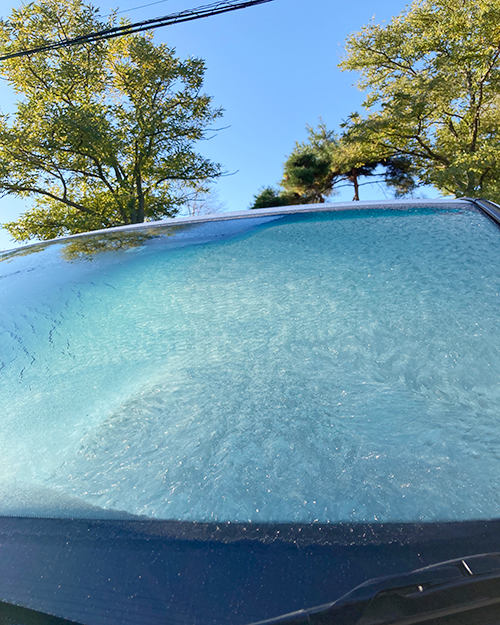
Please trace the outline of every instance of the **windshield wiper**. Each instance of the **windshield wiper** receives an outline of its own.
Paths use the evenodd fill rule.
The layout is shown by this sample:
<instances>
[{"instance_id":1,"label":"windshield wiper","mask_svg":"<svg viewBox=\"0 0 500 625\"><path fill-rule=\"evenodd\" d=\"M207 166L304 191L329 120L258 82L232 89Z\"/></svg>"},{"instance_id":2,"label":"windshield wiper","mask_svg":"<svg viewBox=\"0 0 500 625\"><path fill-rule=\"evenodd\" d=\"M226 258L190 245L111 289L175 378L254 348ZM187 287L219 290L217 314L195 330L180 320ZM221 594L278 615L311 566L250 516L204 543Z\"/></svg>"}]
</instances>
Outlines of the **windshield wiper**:
<instances>
[{"instance_id":1,"label":"windshield wiper","mask_svg":"<svg viewBox=\"0 0 500 625\"><path fill-rule=\"evenodd\" d=\"M500 553L487 553L443 562L410 572L406 574L377 578L365 582L334 602L309 609L302 610L251 625L416 625L422 623L472 625L500 623Z\"/></svg>"}]
</instances>

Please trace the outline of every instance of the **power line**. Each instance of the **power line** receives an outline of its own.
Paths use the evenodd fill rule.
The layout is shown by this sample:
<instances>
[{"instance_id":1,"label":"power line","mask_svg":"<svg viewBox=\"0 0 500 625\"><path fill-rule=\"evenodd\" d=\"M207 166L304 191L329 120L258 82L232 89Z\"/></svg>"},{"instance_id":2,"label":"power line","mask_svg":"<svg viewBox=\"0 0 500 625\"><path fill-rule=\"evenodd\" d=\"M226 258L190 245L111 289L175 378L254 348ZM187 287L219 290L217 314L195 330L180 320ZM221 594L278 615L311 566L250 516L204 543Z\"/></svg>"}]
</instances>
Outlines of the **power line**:
<instances>
[{"instance_id":1,"label":"power line","mask_svg":"<svg viewBox=\"0 0 500 625\"><path fill-rule=\"evenodd\" d=\"M103 18L108 17L112 15L118 15L123 13L127 13L131 11L136 10L163 3L170 1L171 0L157 0L154 2L150 2L150 3L127 9L124 9L120 11L116 11L113 13L107 14L103 16L102 15L99 17Z\"/></svg>"},{"instance_id":2,"label":"power line","mask_svg":"<svg viewBox=\"0 0 500 625\"><path fill-rule=\"evenodd\" d=\"M143 21L111 28L81 36L28 49L0 56L0 61L27 56L33 54L86 43L93 43L121 36L145 31L161 27L200 19L273 1L274 0L244 0L240 1L228 0L223 1L168 15Z\"/></svg>"}]
</instances>

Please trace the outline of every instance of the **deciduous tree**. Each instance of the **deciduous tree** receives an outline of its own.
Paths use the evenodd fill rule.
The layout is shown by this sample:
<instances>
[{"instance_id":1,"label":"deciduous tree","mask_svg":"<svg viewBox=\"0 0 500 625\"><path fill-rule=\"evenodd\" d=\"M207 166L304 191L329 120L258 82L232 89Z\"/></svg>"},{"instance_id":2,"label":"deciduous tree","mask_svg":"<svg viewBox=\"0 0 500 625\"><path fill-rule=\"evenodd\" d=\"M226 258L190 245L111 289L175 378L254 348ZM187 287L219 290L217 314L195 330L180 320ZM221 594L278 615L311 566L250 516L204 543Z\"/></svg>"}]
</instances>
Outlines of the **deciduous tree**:
<instances>
[{"instance_id":1,"label":"deciduous tree","mask_svg":"<svg viewBox=\"0 0 500 625\"><path fill-rule=\"evenodd\" d=\"M496 0L464 0L458 3L447 0L420 0L385 25L370 24L348 38L342 69L360 72L359 87L367 92L365 104L369 114L363 119L354 120L350 130L369 138L378 151L394 159L406 159L420 183L433 185L446 194L462 196L483 195L500 200L500 2Z\"/></svg>"},{"instance_id":2,"label":"deciduous tree","mask_svg":"<svg viewBox=\"0 0 500 625\"><path fill-rule=\"evenodd\" d=\"M193 188L199 190L208 181L220 176L220 167L197 153L194 147L221 112L212 106L211 98L202 91L205 66L201 59L180 60L167 45L155 45L151 33L62 48L6 61L1 64L0 71L20 97L16 113L0 117L0 190L7 194L35 198L35 206L17 221L4 225L16 239L46 239L66 234L175 216ZM5 53L27 49L43 43L74 37L102 29L105 25L97 18L97 9L78 0L39 0L13 11L10 18L0 23L0 48ZM109 26L116 22L112 15Z\"/></svg>"}]
</instances>

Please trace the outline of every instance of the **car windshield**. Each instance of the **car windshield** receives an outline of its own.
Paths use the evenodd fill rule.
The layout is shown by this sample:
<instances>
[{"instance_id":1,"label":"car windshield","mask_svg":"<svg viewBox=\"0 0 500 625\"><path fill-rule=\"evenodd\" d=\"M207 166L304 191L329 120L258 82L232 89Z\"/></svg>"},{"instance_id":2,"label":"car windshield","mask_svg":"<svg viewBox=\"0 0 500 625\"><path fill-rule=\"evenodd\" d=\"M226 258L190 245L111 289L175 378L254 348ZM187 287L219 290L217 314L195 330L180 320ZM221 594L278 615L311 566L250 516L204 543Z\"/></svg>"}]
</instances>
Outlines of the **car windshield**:
<instances>
[{"instance_id":1,"label":"car windshield","mask_svg":"<svg viewBox=\"0 0 500 625\"><path fill-rule=\"evenodd\" d=\"M498 226L466 201L424 201L385 205L296 210L187 221L73 237L0 255L1 298L0 511L5 516L168 519L185 521L299 523L458 521L497 517L500 384L500 338L497 329L500 283Z\"/></svg>"}]
</instances>

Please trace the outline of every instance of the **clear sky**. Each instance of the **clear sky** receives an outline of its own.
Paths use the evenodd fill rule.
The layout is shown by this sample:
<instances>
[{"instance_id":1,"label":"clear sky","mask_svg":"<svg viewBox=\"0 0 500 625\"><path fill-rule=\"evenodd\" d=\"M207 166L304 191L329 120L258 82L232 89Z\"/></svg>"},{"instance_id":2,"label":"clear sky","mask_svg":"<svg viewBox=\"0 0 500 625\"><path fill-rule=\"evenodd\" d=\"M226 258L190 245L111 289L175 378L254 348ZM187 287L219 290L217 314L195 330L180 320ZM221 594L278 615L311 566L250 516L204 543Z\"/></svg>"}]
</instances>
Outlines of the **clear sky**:
<instances>
[{"instance_id":1,"label":"clear sky","mask_svg":"<svg viewBox=\"0 0 500 625\"><path fill-rule=\"evenodd\" d=\"M323 0L275 0L270 3L198 21L156 29L155 41L164 42L175 48L179 57L196 56L206 60L205 92L213 96L214 104L226 110L218 127L229 127L215 134L214 138L199 145L200 152L221 163L228 174L217 183L219 199L225 203L228 211L246 210L260 187L277 184L281 176L283 162L296 143L306 138L306 125L317 125L320 118L332 129L337 130L340 123L353 111L360 110L363 96L355 87L356 75L340 71L337 65L343 53L344 41L351 32L359 30L373 18L378 23L389 20L404 9L407 4L404 0L353 0L346 2ZM100 7L102 16L114 9L125 10L131 21L137 21L207 4L211 0L170 0L134 10L152 0L121 0L120 4L106 0L95 0L94 5ZM28 203L7 197L0 200L0 223L16 218ZM13 112L15 98L4 81L0 81L0 108L4 113ZM383 199L388 193L376 184L361 188L361 199ZM22 3L0 0L0 16L8 17L13 7ZM7 232L0 228L0 250L15 246ZM352 189L343 189L336 199L352 200ZM429 197L438 196L431 188L425 194Z\"/></svg>"}]
</instances>

